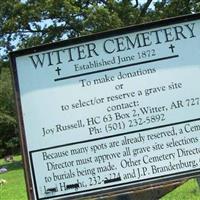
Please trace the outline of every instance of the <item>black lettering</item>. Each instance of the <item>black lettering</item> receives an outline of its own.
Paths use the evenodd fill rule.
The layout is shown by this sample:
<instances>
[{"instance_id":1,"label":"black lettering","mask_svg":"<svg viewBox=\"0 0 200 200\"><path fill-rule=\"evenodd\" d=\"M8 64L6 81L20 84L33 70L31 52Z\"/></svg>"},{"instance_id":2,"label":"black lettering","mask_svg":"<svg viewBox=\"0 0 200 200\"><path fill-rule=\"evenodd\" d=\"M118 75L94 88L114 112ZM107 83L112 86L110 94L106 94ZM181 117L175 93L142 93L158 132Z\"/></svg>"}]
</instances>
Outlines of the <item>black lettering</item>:
<instances>
[{"instance_id":1,"label":"black lettering","mask_svg":"<svg viewBox=\"0 0 200 200\"><path fill-rule=\"evenodd\" d=\"M165 28L167 29L163 29L165 36L166 39L165 42L169 42L174 41L174 37L172 35L171 28Z\"/></svg>"},{"instance_id":2,"label":"black lettering","mask_svg":"<svg viewBox=\"0 0 200 200\"><path fill-rule=\"evenodd\" d=\"M105 41L103 45L104 51L109 54L113 53L115 50L115 48L109 48L113 46L114 42L112 39L109 39ZM112 44L108 44L111 43L112 43Z\"/></svg>"},{"instance_id":3,"label":"black lettering","mask_svg":"<svg viewBox=\"0 0 200 200\"><path fill-rule=\"evenodd\" d=\"M134 49L137 43L137 47L139 47L137 48L142 47L140 42L139 35L138 33L135 37L134 42L133 44L132 40L127 36L125 37L127 42L127 50L130 50L132 46L132 49Z\"/></svg>"},{"instance_id":4,"label":"black lettering","mask_svg":"<svg viewBox=\"0 0 200 200\"><path fill-rule=\"evenodd\" d=\"M161 44L161 43L158 32L160 32L158 31L162 32L162 30L154 30L156 31L151 31L151 33L149 34L151 34L155 33L156 39L156 43L154 44Z\"/></svg>"},{"instance_id":5,"label":"black lettering","mask_svg":"<svg viewBox=\"0 0 200 200\"><path fill-rule=\"evenodd\" d=\"M41 54L38 54L34 56L28 56L30 57L33 64L36 70L38 66L43 67L44 63L45 55L45 53Z\"/></svg>"},{"instance_id":6,"label":"black lettering","mask_svg":"<svg viewBox=\"0 0 200 200\"><path fill-rule=\"evenodd\" d=\"M92 57L92 54L90 53L92 53L97 56L98 56L100 55L96 52L95 48L96 50L96 44L95 43L91 43L86 45L87 46L88 54L88 58Z\"/></svg>"},{"instance_id":7,"label":"black lettering","mask_svg":"<svg viewBox=\"0 0 200 200\"><path fill-rule=\"evenodd\" d=\"M62 64L60 56L60 50L56 50L58 51L53 51L52 54L56 53L57 60L57 64L56 62L57 66L58 64Z\"/></svg>"},{"instance_id":8,"label":"black lettering","mask_svg":"<svg viewBox=\"0 0 200 200\"><path fill-rule=\"evenodd\" d=\"M190 38L196 37L194 34L194 27L195 23L190 24L186 24L185 27L188 28L189 31L191 35L190 34ZM191 27L189 26L191 25Z\"/></svg>"},{"instance_id":9,"label":"black lettering","mask_svg":"<svg viewBox=\"0 0 200 200\"><path fill-rule=\"evenodd\" d=\"M145 46L149 46L153 43L150 41L149 34L149 32L144 32L146 33L141 33L141 34L143 41L144 45L143 43L144 48Z\"/></svg>"},{"instance_id":10,"label":"black lettering","mask_svg":"<svg viewBox=\"0 0 200 200\"><path fill-rule=\"evenodd\" d=\"M53 65L52 62L51 57L51 53L53 52L47 52L49 64L47 65L49 66Z\"/></svg>"},{"instance_id":11,"label":"black lettering","mask_svg":"<svg viewBox=\"0 0 200 200\"><path fill-rule=\"evenodd\" d=\"M124 37L120 37L115 39L117 43L117 52L124 51L126 50L126 47L124 47ZM120 40L121 40L121 41L120 42Z\"/></svg>"},{"instance_id":12,"label":"black lettering","mask_svg":"<svg viewBox=\"0 0 200 200\"><path fill-rule=\"evenodd\" d=\"M183 39L187 39L187 38L183 33L183 27L181 26L178 26L174 27L176 38L175 40L181 40L183 37Z\"/></svg>"}]
</instances>

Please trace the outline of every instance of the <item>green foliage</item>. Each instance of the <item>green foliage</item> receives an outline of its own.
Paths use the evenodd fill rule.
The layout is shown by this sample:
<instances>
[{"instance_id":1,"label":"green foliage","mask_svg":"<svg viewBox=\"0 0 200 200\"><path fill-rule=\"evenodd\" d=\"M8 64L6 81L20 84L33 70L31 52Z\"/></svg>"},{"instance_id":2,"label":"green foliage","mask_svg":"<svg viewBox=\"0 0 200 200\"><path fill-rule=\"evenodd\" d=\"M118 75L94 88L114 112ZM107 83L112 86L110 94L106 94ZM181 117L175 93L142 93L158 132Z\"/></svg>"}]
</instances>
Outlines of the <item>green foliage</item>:
<instances>
[{"instance_id":1,"label":"green foliage","mask_svg":"<svg viewBox=\"0 0 200 200\"><path fill-rule=\"evenodd\" d=\"M0 77L0 112L4 112L5 115L11 115L15 114L13 113L14 99L12 98L13 99L9 98L12 96L13 98L13 93L11 80L11 76L9 68L4 63L5 67L3 66L1 70Z\"/></svg>"},{"instance_id":2,"label":"green foliage","mask_svg":"<svg viewBox=\"0 0 200 200\"><path fill-rule=\"evenodd\" d=\"M164 19L166 18L179 16L181 15L192 14L196 13L200 11L200 5L199 0L162 0L163 1L156 2L155 5L155 10L149 13L149 15L153 21L154 20Z\"/></svg>"},{"instance_id":3,"label":"green foliage","mask_svg":"<svg viewBox=\"0 0 200 200\"><path fill-rule=\"evenodd\" d=\"M0 168L4 166L5 167L8 169L8 172L1 174L0 175L0 179L2 179L6 180L7 183L0 187L0 199L3 200L27 200L27 196L25 186L24 174L22 166L21 156L15 156L14 158L14 162L6 163L2 158L0 161Z\"/></svg>"},{"instance_id":4,"label":"green foliage","mask_svg":"<svg viewBox=\"0 0 200 200\"><path fill-rule=\"evenodd\" d=\"M5 63L0 65L2 68L1 67L0 80L0 157L5 156L3 155L15 153L19 151L19 143L16 126L16 121L14 109L14 103L13 92L11 84L11 76L10 72L8 68L4 66L6 64Z\"/></svg>"},{"instance_id":5,"label":"green foliage","mask_svg":"<svg viewBox=\"0 0 200 200\"><path fill-rule=\"evenodd\" d=\"M181 186L177 188L170 193L169 193L161 199L163 200L199 200L200 198L200 190L197 183L196 179L191 179Z\"/></svg>"}]
</instances>

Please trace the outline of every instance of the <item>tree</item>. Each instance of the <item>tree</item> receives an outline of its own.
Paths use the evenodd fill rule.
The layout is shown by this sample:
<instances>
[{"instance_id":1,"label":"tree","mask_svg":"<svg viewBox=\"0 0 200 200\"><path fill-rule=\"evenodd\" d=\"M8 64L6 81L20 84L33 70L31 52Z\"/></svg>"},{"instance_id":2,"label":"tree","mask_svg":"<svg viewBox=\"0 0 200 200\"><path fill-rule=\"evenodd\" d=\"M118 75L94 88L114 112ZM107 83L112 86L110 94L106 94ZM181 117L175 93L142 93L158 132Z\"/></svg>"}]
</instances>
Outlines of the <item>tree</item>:
<instances>
[{"instance_id":1,"label":"tree","mask_svg":"<svg viewBox=\"0 0 200 200\"><path fill-rule=\"evenodd\" d=\"M59 41L59 40L78 36L91 33L119 27L125 25L125 13L126 13L128 25L133 20L138 11L129 0L119 2L112 0L105 1L101 0L96 1L80 0L28 0L24 3L19 0L6 0L1 3L0 14L0 33L2 46L7 51L11 51L15 46L20 47L29 47L54 41ZM19 41L13 47L13 41Z\"/></svg>"},{"instance_id":2,"label":"tree","mask_svg":"<svg viewBox=\"0 0 200 200\"><path fill-rule=\"evenodd\" d=\"M0 13L0 39L1 45L6 52L10 51L14 48L24 48L69 38L92 33L134 24L144 22L161 19L174 16L197 12L200 10L200 6L198 0L167 0L157 1L155 4L155 10L149 7L153 4L153 0L147 0L143 5L135 6L141 0L106 0L93 0L91 1L85 0L11 0L5 0L1 2Z\"/></svg>"}]
</instances>

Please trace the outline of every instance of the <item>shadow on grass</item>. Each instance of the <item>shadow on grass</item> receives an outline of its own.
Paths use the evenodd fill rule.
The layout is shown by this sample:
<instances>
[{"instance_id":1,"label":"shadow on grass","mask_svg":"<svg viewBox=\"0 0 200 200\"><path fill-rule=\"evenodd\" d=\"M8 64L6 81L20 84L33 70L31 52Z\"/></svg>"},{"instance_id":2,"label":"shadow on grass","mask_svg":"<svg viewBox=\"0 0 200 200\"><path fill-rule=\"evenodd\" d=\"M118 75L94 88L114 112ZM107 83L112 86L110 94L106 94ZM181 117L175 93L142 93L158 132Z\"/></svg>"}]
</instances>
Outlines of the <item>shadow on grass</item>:
<instances>
[{"instance_id":1,"label":"shadow on grass","mask_svg":"<svg viewBox=\"0 0 200 200\"><path fill-rule=\"evenodd\" d=\"M14 161L10 162L5 162L0 165L0 168L4 167L9 171L16 170L24 168L23 167L22 161Z\"/></svg>"}]
</instances>

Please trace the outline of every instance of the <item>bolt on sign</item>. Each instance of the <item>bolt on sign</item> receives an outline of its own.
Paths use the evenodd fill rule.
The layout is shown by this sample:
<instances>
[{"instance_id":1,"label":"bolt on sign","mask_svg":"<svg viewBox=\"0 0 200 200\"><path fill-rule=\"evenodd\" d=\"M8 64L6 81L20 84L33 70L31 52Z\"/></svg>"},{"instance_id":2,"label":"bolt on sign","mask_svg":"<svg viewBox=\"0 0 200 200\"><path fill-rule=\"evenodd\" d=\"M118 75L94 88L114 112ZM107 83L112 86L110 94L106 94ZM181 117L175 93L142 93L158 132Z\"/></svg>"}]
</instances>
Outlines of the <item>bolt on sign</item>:
<instances>
[{"instance_id":1,"label":"bolt on sign","mask_svg":"<svg viewBox=\"0 0 200 200\"><path fill-rule=\"evenodd\" d=\"M115 30L18 51L11 53L11 58L18 112L19 116L20 134L26 172L27 187L30 199L38 200L51 199L74 199L105 196L111 193L117 195L143 185L155 184L185 177L197 176L200 171L200 94L199 90L200 80L200 14L196 14Z\"/></svg>"}]
</instances>

